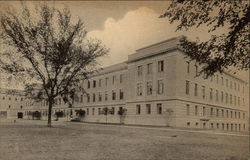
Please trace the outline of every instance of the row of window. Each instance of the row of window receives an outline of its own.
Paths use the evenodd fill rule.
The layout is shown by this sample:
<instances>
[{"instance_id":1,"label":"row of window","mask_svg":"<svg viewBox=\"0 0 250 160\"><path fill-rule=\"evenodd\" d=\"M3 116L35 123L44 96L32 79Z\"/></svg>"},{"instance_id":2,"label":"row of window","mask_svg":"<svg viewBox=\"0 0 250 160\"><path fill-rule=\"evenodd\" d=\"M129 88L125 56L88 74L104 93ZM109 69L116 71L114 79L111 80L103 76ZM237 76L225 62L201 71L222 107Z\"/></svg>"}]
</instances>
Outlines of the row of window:
<instances>
[{"instance_id":1,"label":"row of window","mask_svg":"<svg viewBox=\"0 0 250 160\"><path fill-rule=\"evenodd\" d=\"M186 104L186 115L190 115L192 114L190 113L194 113L192 115L198 116L200 115L202 116L219 117L226 118L230 118L241 119L241 114L242 116L242 118L245 119L245 113L243 112L232 110L224 109L220 109L211 107L207 107L203 106L204 107L200 107L197 105L195 105L194 108L192 107L188 104ZM193 110L195 112L192 112ZM208 112L209 111L211 112Z\"/></svg>"},{"instance_id":2,"label":"row of window","mask_svg":"<svg viewBox=\"0 0 250 160\"><path fill-rule=\"evenodd\" d=\"M157 104L156 105L156 109L157 113L156 111L157 114L162 114L162 105L163 104L159 103ZM145 108L146 114L151 114L151 107L152 109L151 104L146 104ZM136 114L139 114L137 115L141 114L141 108L142 108L141 104L137 104L136 107Z\"/></svg>"},{"instance_id":3,"label":"row of window","mask_svg":"<svg viewBox=\"0 0 250 160\"><path fill-rule=\"evenodd\" d=\"M157 71L159 72L163 72L164 70L164 61L162 60L160 61L157 62L158 67L157 65ZM147 67L146 70L146 74L152 74L153 72L153 63L149 63L145 66ZM141 65L139 66L137 66L137 74L138 76L142 76L143 74L143 66Z\"/></svg>"},{"instance_id":4,"label":"row of window","mask_svg":"<svg viewBox=\"0 0 250 160\"><path fill-rule=\"evenodd\" d=\"M246 130L246 126L245 124L227 123L210 123L210 128L211 129L220 129L230 131L228 130L233 131L240 131L243 130L241 129ZM205 128L209 127L208 125L207 127L207 123L203 122L205 123L202 123L202 126L205 130ZM187 126L191 126L191 123L189 122L187 122ZM197 122L196 121L195 126L199 126L199 123Z\"/></svg>"},{"instance_id":5,"label":"row of window","mask_svg":"<svg viewBox=\"0 0 250 160\"><path fill-rule=\"evenodd\" d=\"M224 85L228 88L233 89L236 91L236 90L239 91L240 91L240 83L235 82L231 81L230 81L227 79L225 79L225 81L223 76L220 77L221 80L219 80L219 75L214 75L216 76L211 76L210 79L211 82L215 81L214 80L214 78L217 84L221 84L223 87ZM191 62L187 61L187 73L190 73L190 63ZM197 65L193 65L195 66L195 74L197 77L199 73L198 69L198 66ZM244 94L244 84L242 87L242 91ZM218 82L221 81L221 83ZM205 74L204 77L205 79Z\"/></svg>"},{"instance_id":6,"label":"row of window","mask_svg":"<svg viewBox=\"0 0 250 160\"><path fill-rule=\"evenodd\" d=\"M96 93L92 93L92 97L92 102L96 102L98 100L99 102L103 101L103 96L101 92L99 92L96 96ZM111 93L111 100L118 100L116 91L114 90L112 90ZM124 98L124 92L121 88L119 91L119 100L123 100ZM105 91L104 94L104 100L107 101L108 101L108 96L109 98L108 93L108 91ZM91 100L90 96L91 96L90 94L87 94L87 102L89 103Z\"/></svg>"},{"instance_id":7,"label":"row of window","mask_svg":"<svg viewBox=\"0 0 250 160\"><path fill-rule=\"evenodd\" d=\"M2 98L2 100L5 100L6 99L4 95ZM15 101L18 101L18 99L19 98L15 97ZM21 96L20 101L23 101L23 98ZM9 97L8 100L11 100L11 97Z\"/></svg>"},{"instance_id":8,"label":"row of window","mask_svg":"<svg viewBox=\"0 0 250 160\"><path fill-rule=\"evenodd\" d=\"M221 99L221 102L224 102L224 93L225 95L225 103L228 104L228 103L236 105L241 105L240 102L240 97L233 96L232 94L229 94L225 92L225 94L222 90L220 93L220 98L219 97L219 91L217 90L215 90L215 100L218 101L220 100L218 99ZM199 86L196 82L194 85L194 96L198 96L199 94ZM185 92L188 96L190 93L190 81L186 80L186 88ZM206 88L205 86L201 86L201 95L204 100L206 97ZM212 100L213 100L214 91L213 88L209 88L209 99ZM242 99L243 105L245 105L245 101L243 97Z\"/></svg>"},{"instance_id":9,"label":"row of window","mask_svg":"<svg viewBox=\"0 0 250 160\"><path fill-rule=\"evenodd\" d=\"M157 83L157 94L163 94L164 92L164 81L162 80L158 80ZM147 83L146 81L146 95L152 95L153 93L153 83L152 81L148 81ZM141 82L139 83L137 83L137 88L136 92L137 96L142 96L143 94L143 83Z\"/></svg>"},{"instance_id":10,"label":"row of window","mask_svg":"<svg viewBox=\"0 0 250 160\"><path fill-rule=\"evenodd\" d=\"M123 83L124 76L125 75L121 74L119 76L119 83ZM92 88L96 88L97 86L97 80L92 80ZM98 82L98 86L100 87L104 86L103 85L103 79L99 79ZM113 86L116 82L116 75L113 75L112 78L112 84ZM106 77L104 80L105 80L105 86L108 86L109 82L108 84L109 80L109 77ZM90 79L87 83L87 88L90 89L91 87L91 83Z\"/></svg>"}]
</instances>

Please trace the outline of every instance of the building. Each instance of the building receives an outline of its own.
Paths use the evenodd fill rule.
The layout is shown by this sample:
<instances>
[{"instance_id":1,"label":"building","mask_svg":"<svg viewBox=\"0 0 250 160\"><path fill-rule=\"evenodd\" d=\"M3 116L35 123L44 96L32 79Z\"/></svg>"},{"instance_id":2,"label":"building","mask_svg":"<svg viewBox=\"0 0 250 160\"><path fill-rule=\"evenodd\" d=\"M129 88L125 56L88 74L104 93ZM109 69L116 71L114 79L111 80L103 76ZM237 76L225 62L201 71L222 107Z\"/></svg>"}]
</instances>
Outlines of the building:
<instances>
[{"instance_id":1,"label":"building","mask_svg":"<svg viewBox=\"0 0 250 160\"><path fill-rule=\"evenodd\" d=\"M206 80L203 76L197 76L201 66L185 57L178 45L181 37L176 37L139 49L133 54L129 55L126 62L110 66L103 69L92 75L88 81L83 81L79 86L87 91L87 94L79 92L75 99L74 106L70 108L62 102L61 98L58 98L56 105L53 112L63 111L65 119L68 120L76 115L75 110L83 109L86 113L83 121L89 122L106 123L120 123L138 125L148 125L165 126L183 128L195 128L214 129L232 131L246 131L248 127L249 117L248 83L238 76L228 73L218 74ZM46 120L47 106L46 102L41 102L41 104L37 105L33 109L40 111ZM32 108L25 108L27 113ZM117 114L122 110L124 110L123 114Z\"/></svg>"}]
</instances>

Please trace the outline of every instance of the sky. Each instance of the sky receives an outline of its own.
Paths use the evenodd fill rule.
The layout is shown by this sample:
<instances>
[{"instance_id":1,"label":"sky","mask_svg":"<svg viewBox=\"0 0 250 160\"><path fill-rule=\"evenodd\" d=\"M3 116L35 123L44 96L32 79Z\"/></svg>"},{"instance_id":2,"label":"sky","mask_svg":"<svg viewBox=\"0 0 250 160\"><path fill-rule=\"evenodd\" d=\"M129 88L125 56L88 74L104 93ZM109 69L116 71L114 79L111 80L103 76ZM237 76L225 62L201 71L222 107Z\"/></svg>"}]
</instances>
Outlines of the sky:
<instances>
[{"instance_id":1,"label":"sky","mask_svg":"<svg viewBox=\"0 0 250 160\"><path fill-rule=\"evenodd\" d=\"M185 35L190 39L194 39L198 37L202 40L208 39L209 35L206 27L195 28L187 31L181 31L175 32L176 24L170 24L167 18L158 18L168 7L171 1L91 1L56 1L52 2L46 2L59 8L67 7L69 8L74 19L81 18L84 22L88 32L87 36L90 37L100 39L106 47L110 49L108 56L100 59L101 63L103 67L114 64L126 61L129 55L135 53L136 50L157 42L181 35ZM19 9L21 6L19 1L0 1L0 9L6 9L9 4ZM41 2L29 1L25 1L27 5L32 7Z\"/></svg>"}]
</instances>

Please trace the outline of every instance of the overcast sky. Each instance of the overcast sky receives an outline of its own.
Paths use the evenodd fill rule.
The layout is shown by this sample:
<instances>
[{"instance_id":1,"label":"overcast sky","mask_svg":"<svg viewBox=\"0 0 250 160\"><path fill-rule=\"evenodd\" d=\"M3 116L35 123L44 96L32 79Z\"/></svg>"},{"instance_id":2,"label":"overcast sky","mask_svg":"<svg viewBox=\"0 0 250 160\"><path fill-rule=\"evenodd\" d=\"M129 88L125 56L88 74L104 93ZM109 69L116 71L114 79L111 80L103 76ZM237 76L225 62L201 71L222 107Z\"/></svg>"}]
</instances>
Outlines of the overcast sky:
<instances>
[{"instance_id":1,"label":"overcast sky","mask_svg":"<svg viewBox=\"0 0 250 160\"><path fill-rule=\"evenodd\" d=\"M170 24L166 18L158 18L168 7L170 3L169 1L134 1L130 2L126 1L106 1L108 2L100 1L91 2L83 1L58 1L54 2L49 2L50 4L60 8L68 6L72 14L72 17L82 19L85 23L86 28L88 32L88 36L100 39L110 51L107 57L101 59L102 66L106 66L122 62L127 60L127 56L134 53L138 49L151 44L180 35L185 35L194 40L197 36L201 39L208 39L207 29L204 27L187 31L175 32L176 26L175 24ZM1 0L0 5L3 10L7 5L12 5L16 7L20 7L20 2L16 2L12 1L8 2L7 1L3 2ZM33 6L40 2L26 1L28 6Z\"/></svg>"}]
</instances>

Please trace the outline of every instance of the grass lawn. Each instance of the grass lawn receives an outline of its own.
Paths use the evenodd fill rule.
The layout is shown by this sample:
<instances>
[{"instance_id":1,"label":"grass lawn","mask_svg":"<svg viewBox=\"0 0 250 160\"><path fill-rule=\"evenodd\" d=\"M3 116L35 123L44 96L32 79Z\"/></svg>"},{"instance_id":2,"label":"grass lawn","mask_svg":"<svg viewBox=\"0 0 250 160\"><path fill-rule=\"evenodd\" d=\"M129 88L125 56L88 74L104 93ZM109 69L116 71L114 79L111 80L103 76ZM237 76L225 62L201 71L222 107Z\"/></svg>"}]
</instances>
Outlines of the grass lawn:
<instances>
[{"instance_id":1,"label":"grass lawn","mask_svg":"<svg viewBox=\"0 0 250 160\"><path fill-rule=\"evenodd\" d=\"M10 122L0 122L0 160L225 160L229 159L236 160L242 160L247 159L249 152L249 138L246 136L239 136L217 135L201 133L192 133L183 131L167 130L162 130L133 127L111 126L78 123L66 122L54 122L54 128L47 128L45 121L18 121L16 123Z\"/></svg>"}]
</instances>

